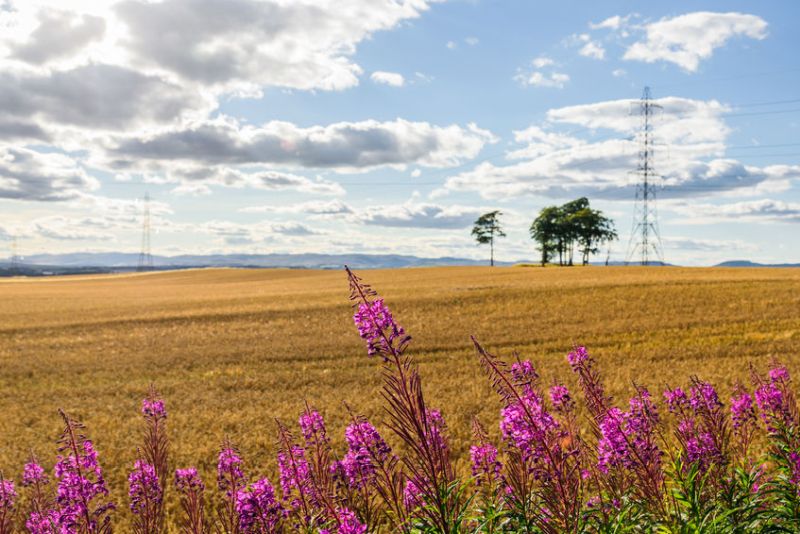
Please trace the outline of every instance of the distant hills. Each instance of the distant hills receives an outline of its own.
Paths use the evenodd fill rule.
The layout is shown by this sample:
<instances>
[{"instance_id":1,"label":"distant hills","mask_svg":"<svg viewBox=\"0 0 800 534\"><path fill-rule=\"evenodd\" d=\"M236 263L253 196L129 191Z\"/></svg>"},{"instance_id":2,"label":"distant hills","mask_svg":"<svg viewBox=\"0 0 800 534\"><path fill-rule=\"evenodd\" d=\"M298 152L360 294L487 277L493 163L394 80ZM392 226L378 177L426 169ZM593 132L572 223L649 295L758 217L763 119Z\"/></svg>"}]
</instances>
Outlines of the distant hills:
<instances>
[{"instance_id":1,"label":"distant hills","mask_svg":"<svg viewBox=\"0 0 800 534\"><path fill-rule=\"evenodd\" d=\"M753 262L748 260L731 260L733 261L728 261L715 265L715 267L759 267L782 268L795 268L800 267L800 263L769 264L765 264Z\"/></svg>"},{"instance_id":2,"label":"distant hills","mask_svg":"<svg viewBox=\"0 0 800 534\"><path fill-rule=\"evenodd\" d=\"M452 257L426 258L409 255L381 254L236 254L153 256L154 269L163 270L205 267L265 268L293 268L338 269L346 265L359 269L440 266L462 266L487 265L489 261ZM112 253L86 253L38 254L27 256L19 267L18 274L34 275L39 274L60 274L94 272L114 272L135 270L139 259L139 253ZM7 262L0 262L0 275L8 273L10 266ZM499 265L511 265L518 262L495 262Z\"/></svg>"},{"instance_id":3,"label":"distant hills","mask_svg":"<svg viewBox=\"0 0 800 534\"><path fill-rule=\"evenodd\" d=\"M487 265L488 261L453 257L426 258L410 255L386 254L232 254L153 256L154 269L169 270L185 268L220 267L243 268L278 268L339 269L346 265L359 269L446 266L470 266ZM8 261L0 260L0 276L17 275L38 276L47 275L122 272L135 270L139 260L139 253L99 253L36 254L26 257L13 273ZM735 260L721 263L714 267L800 267L800 263L790 264L763 264L745 260ZM521 260L517 262L495 262L499 265L506 266L518 263L539 264L534 260ZM610 265L625 265L625 262L610 262Z\"/></svg>"}]
</instances>

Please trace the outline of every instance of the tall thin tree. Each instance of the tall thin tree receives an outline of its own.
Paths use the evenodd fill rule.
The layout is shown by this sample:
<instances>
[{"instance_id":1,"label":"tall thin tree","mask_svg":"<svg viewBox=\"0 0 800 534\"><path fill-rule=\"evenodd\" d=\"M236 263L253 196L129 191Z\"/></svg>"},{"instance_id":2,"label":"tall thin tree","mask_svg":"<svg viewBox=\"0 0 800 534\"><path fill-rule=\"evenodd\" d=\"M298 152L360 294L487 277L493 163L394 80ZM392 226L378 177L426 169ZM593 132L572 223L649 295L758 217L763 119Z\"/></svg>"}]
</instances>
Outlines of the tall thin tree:
<instances>
[{"instance_id":1,"label":"tall thin tree","mask_svg":"<svg viewBox=\"0 0 800 534\"><path fill-rule=\"evenodd\" d=\"M475 222L472 231L472 236L474 236L478 244L490 244L490 265L494 267L494 242L496 238L507 236L505 235L500 224L499 217L502 213L498 210L482 214Z\"/></svg>"}]
</instances>

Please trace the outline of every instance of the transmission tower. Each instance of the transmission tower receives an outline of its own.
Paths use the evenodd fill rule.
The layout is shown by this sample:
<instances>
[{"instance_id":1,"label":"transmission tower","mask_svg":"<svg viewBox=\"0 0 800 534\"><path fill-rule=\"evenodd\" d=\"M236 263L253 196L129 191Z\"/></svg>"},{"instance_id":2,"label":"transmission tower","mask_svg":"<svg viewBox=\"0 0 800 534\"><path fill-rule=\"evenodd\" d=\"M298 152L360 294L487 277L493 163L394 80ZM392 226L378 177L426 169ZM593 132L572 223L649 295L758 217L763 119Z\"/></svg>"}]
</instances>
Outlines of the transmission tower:
<instances>
[{"instance_id":1,"label":"transmission tower","mask_svg":"<svg viewBox=\"0 0 800 534\"><path fill-rule=\"evenodd\" d=\"M639 261L641 265L649 265L655 261L663 263L664 259L659 230L656 203L656 192L661 176L656 173L654 166L653 116L655 111L663 108L651 100L650 87L645 87L637 109L641 119L641 126L638 136L639 148L637 169L633 172L637 177L633 223L626 259L626 264Z\"/></svg>"},{"instance_id":2,"label":"transmission tower","mask_svg":"<svg viewBox=\"0 0 800 534\"><path fill-rule=\"evenodd\" d=\"M144 198L143 207L142 236L141 249L138 261L137 271L149 271L153 269L153 260L151 252L151 237L150 204L149 206L150 200L149 194L146 193Z\"/></svg>"},{"instance_id":3,"label":"transmission tower","mask_svg":"<svg viewBox=\"0 0 800 534\"><path fill-rule=\"evenodd\" d=\"M10 268L11 274L15 274L20 271L21 261L18 252L18 247L17 238L16 236L12 238L11 249Z\"/></svg>"}]
</instances>

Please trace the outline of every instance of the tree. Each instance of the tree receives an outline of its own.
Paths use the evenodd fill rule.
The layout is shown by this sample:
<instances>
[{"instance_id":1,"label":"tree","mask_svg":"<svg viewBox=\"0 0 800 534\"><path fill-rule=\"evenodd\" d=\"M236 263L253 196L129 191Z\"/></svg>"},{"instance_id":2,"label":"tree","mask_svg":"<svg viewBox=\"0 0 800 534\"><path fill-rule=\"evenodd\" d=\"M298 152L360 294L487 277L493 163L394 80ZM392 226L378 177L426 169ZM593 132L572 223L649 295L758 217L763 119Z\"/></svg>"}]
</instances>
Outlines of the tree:
<instances>
[{"instance_id":1,"label":"tree","mask_svg":"<svg viewBox=\"0 0 800 534\"><path fill-rule=\"evenodd\" d=\"M601 211L591 209L588 198L582 197L560 206L550 206L543 208L530 227L530 235L538 244L537 248L542 252L541 260L543 265L551 261L557 251L560 265L573 265L573 258L576 245L580 254L583 266L588 264L591 255L597 253L601 244L617 239L617 234L612 220L604 216Z\"/></svg>"},{"instance_id":2,"label":"tree","mask_svg":"<svg viewBox=\"0 0 800 534\"><path fill-rule=\"evenodd\" d=\"M563 260L560 264L573 265L574 242L579 239L579 226L576 215L589 207L589 201L586 197L582 197L575 200L568 202L561 206L561 217L560 221L563 251Z\"/></svg>"},{"instance_id":3,"label":"tree","mask_svg":"<svg viewBox=\"0 0 800 534\"><path fill-rule=\"evenodd\" d=\"M543 266L550 262L552 256L556 251L560 250L560 244L558 239L561 214L560 208L556 206L550 206L541 210L540 214L532 223L529 230L531 237L538 243L538 247L541 252L541 264Z\"/></svg>"},{"instance_id":4,"label":"tree","mask_svg":"<svg viewBox=\"0 0 800 534\"><path fill-rule=\"evenodd\" d=\"M500 225L499 218L501 211L497 210L481 215L475 222L471 233L475 238L478 244L490 244L490 265L494 267L494 242L496 238L506 236Z\"/></svg>"},{"instance_id":5,"label":"tree","mask_svg":"<svg viewBox=\"0 0 800 534\"><path fill-rule=\"evenodd\" d=\"M587 207L577 212L572 215L572 224L575 230L577 243L582 255L582 264L587 266L590 256L599 252L601 244L612 241L618 237L612 220L604 216L601 211L592 209Z\"/></svg>"}]
</instances>

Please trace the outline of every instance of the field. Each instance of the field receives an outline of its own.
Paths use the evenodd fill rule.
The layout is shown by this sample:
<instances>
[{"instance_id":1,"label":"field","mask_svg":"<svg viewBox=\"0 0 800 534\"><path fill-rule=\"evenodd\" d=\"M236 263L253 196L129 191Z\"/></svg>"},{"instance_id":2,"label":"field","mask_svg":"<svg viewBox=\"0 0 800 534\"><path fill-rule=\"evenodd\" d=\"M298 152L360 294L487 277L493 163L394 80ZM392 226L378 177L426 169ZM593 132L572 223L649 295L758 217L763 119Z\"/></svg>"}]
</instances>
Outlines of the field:
<instances>
[{"instance_id":1,"label":"field","mask_svg":"<svg viewBox=\"0 0 800 534\"><path fill-rule=\"evenodd\" d=\"M62 426L55 409L61 407L87 424L118 502L125 503L124 488L141 430L140 399L153 381L167 401L174 467L196 464L209 483L213 479L218 446L225 435L240 446L249 472L274 474L275 417L294 424L305 400L320 409L339 442L346 423L344 403L379 422L381 415L379 360L368 358L351 320L344 272L291 270L197 270L177 272L29 280L3 280L0 288L0 471L17 477L30 448L48 465L54 458L54 442ZM680 385L693 373L718 384L725 397L737 380L748 381L748 363L765 366L771 358L780 358L794 374L800 372L800 269L577 268L451 268L365 271L359 274L385 297L396 318L414 338L410 349L420 362L429 405L441 408L453 433L453 449L465 469L471 417L478 415L495 430L499 405L479 369L468 336L474 334L491 350L508 356L515 349L536 363L547 384L557 377L574 384L564 356L577 343L586 344L599 361L610 391L619 402L625 402L634 381L660 391L665 384Z\"/></svg>"}]
</instances>

